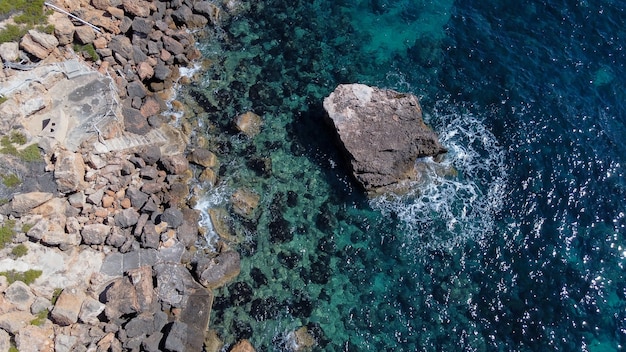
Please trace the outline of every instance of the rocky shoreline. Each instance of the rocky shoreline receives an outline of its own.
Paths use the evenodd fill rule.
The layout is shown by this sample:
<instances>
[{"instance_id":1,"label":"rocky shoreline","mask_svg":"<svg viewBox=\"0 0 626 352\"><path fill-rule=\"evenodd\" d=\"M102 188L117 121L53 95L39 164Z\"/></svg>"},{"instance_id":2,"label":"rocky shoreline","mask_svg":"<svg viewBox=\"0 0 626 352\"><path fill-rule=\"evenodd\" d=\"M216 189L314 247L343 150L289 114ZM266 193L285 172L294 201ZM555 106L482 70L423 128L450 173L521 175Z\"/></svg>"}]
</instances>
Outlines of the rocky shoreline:
<instances>
[{"instance_id":1,"label":"rocky shoreline","mask_svg":"<svg viewBox=\"0 0 626 352\"><path fill-rule=\"evenodd\" d=\"M0 186L7 203L0 207L0 220L6 241L0 247L0 352L13 346L22 351L219 351L223 346L215 331L208 329L213 290L222 286L239 274L239 254L221 240L215 250L196 246L205 242L199 211L194 209L196 192L192 185L200 181L210 184L216 183L217 156L210 151L190 144L191 127L164 115L173 87L180 78L180 69L201 58L190 30L214 24L245 9L245 4L230 0L221 4L206 1L84 0L59 0L53 4L100 29L72 21L67 15L55 11L49 19L55 28L54 36L32 30L17 43L3 43L0 48L4 69L0 74L0 82L26 81L26 86L6 84L1 111L0 134L4 135L3 149L17 152L0 154L2 168L15 170L22 184ZM24 80L20 76L32 68L71 62L58 71L49 70L44 78ZM45 153L44 161L25 161L19 158L32 143L38 143ZM69 103L81 106L80 117L73 116L73 110L53 110L63 96L69 96ZM74 60L99 72L96 78L73 67ZM254 351L249 342L240 341L230 351ZM102 92L115 93L112 101L98 101ZM250 209L257 205L239 198L240 209ZM76 44L83 48L77 61ZM102 104L106 104L106 113L98 112ZM86 118L94 109L96 118Z\"/></svg>"}]
</instances>

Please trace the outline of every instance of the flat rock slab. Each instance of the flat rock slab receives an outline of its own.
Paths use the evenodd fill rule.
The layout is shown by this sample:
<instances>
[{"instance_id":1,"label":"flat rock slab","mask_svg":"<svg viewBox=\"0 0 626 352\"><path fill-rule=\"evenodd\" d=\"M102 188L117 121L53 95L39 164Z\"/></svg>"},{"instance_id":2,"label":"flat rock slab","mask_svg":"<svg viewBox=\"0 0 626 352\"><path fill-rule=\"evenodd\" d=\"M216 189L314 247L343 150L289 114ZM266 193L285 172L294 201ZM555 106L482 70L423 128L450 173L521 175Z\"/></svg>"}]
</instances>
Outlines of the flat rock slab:
<instances>
[{"instance_id":1,"label":"flat rock slab","mask_svg":"<svg viewBox=\"0 0 626 352\"><path fill-rule=\"evenodd\" d=\"M439 142L436 134L422 121L422 110L418 100L414 95L357 84L340 85L325 99L323 104L345 150L345 154L349 160L355 177L368 193L375 194L383 192L404 181L416 179L418 175L414 165L418 158L439 156L447 151Z\"/></svg>"}]
</instances>

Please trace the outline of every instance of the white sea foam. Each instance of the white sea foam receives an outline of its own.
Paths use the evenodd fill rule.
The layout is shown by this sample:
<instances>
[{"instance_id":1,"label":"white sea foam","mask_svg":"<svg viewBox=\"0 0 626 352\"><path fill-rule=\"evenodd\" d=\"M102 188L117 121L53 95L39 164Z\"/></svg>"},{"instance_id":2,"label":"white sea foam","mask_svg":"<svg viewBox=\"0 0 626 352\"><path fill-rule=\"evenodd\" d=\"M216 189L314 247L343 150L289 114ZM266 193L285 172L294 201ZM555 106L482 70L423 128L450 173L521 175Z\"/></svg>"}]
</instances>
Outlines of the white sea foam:
<instances>
[{"instance_id":1,"label":"white sea foam","mask_svg":"<svg viewBox=\"0 0 626 352\"><path fill-rule=\"evenodd\" d=\"M471 239L479 240L493 231L494 215L501 209L505 195L507 175L504 151L499 145L495 137L485 126L480 117L464 111L464 107L444 108L445 102L440 102L431 114L425 118L439 134L441 142L449 150L443 162L439 164L430 159L418 160L416 166L427 174L426 180L412 185L411 190L405 195L388 195L375 198L371 202L372 207L387 215L396 216L402 224L402 230L407 236L406 240L417 248L434 249L450 249ZM456 175L441 173L442 167L458 171Z\"/></svg>"},{"instance_id":2,"label":"white sea foam","mask_svg":"<svg viewBox=\"0 0 626 352\"><path fill-rule=\"evenodd\" d=\"M214 246L219 239L219 237L215 230L208 213L210 209L222 206L227 203L229 197L230 191L227 187L222 186L222 187L213 188L202 196L194 208L199 211L201 215L200 222L200 226L206 230L205 239L206 243L210 246Z\"/></svg>"}]
</instances>

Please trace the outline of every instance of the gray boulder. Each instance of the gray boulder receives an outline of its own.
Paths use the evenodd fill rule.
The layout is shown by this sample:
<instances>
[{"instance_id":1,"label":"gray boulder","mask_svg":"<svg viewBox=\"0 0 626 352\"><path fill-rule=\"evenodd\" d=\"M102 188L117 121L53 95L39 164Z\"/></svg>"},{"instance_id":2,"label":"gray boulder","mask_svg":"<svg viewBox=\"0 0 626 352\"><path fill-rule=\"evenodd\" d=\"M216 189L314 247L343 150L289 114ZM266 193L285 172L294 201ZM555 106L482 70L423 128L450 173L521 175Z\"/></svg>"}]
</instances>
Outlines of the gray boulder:
<instances>
[{"instance_id":1,"label":"gray boulder","mask_svg":"<svg viewBox=\"0 0 626 352\"><path fill-rule=\"evenodd\" d=\"M338 135L340 142L345 149L345 155L349 160L355 177L370 195L390 190L404 181L418 179L419 175L415 168L415 163L418 158L438 156L448 151L439 143L437 135L423 122L421 106L416 96L359 84L349 84L338 86L324 101L323 105Z\"/></svg>"}]
</instances>

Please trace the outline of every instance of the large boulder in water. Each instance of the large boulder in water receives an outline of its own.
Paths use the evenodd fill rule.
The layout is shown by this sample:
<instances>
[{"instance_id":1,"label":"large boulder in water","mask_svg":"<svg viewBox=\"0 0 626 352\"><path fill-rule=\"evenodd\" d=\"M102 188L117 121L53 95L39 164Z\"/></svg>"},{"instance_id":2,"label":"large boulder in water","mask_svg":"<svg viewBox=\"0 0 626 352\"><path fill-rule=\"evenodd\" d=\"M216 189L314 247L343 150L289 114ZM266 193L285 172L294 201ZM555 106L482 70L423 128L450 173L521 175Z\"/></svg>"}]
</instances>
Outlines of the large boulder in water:
<instances>
[{"instance_id":1,"label":"large boulder in water","mask_svg":"<svg viewBox=\"0 0 626 352\"><path fill-rule=\"evenodd\" d=\"M355 176L369 194L377 194L393 188L404 181L417 179L418 175L415 165L416 159L426 157L436 157L448 151L438 142L438 136L423 122L421 107L418 100L414 95L371 87L361 84L347 84L338 86L324 101L323 105L338 134L339 139L345 150Z\"/></svg>"}]
</instances>

